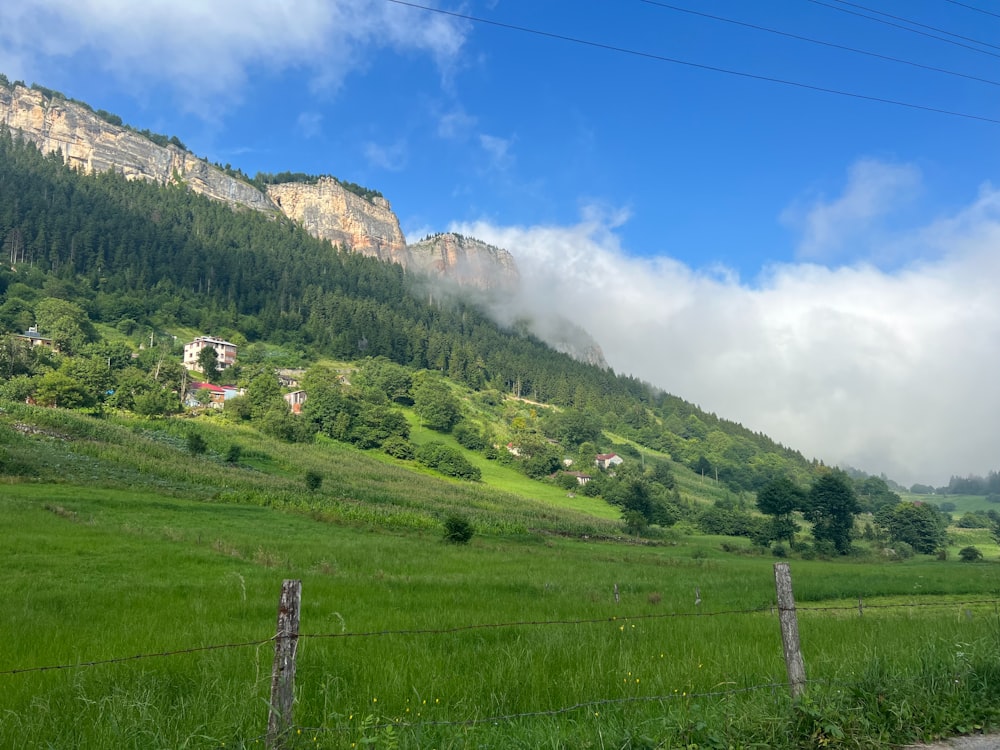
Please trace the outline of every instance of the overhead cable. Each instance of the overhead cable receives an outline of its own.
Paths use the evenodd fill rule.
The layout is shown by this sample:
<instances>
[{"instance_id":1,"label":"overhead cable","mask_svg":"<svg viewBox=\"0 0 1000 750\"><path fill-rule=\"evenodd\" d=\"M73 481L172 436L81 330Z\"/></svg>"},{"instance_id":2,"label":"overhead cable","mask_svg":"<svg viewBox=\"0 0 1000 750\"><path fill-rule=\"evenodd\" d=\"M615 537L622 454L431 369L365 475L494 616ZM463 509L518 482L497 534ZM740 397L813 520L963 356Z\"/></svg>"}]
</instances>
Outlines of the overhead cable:
<instances>
[{"instance_id":1,"label":"overhead cable","mask_svg":"<svg viewBox=\"0 0 1000 750\"><path fill-rule=\"evenodd\" d=\"M407 0L384 0L390 3L473 22L591 47L647 59L761 81L862 100L875 102L1000 125L1000 119L950 110L853 92L736 70L674 58L536 29L427 6Z\"/></svg>"},{"instance_id":2,"label":"overhead cable","mask_svg":"<svg viewBox=\"0 0 1000 750\"><path fill-rule=\"evenodd\" d=\"M957 0L946 0L944 1L959 6L984 14L995 17L1000 18L1000 14L964 3Z\"/></svg>"},{"instance_id":3,"label":"overhead cable","mask_svg":"<svg viewBox=\"0 0 1000 750\"><path fill-rule=\"evenodd\" d=\"M963 78L1000 87L1000 82L993 80L941 68L887 55L803 36L796 34L733 19L718 16L653 0L639 0L640 2L667 9L765 32L809 43L907 65L926 70Z\"/></svg>"},{"instance_id":4,"label":"overhead cable","mask_svg":"<svg viewBox=\"0 0 1000 750\"><path fill-rule=\"evenodd\" d=\"M821 0L806 0L809 2L851 15L860 17L915 34L923 36L987 55L1000 58L1000 54L945 37L939 36L908 26L872 16ZM983 42L975 42L979 44L994 47L995 45ZM958 36L942 30L941 32L950 36Z\"/></svg>"}]
</instances>

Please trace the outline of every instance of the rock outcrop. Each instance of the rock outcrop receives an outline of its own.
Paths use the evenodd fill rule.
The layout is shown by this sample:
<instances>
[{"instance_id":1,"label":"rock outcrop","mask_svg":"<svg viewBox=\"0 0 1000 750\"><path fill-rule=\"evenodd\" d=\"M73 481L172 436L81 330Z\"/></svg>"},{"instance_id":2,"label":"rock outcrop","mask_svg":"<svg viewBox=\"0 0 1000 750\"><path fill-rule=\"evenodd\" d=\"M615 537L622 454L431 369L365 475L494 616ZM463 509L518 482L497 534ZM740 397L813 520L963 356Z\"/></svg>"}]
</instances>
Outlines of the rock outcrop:
<instances>
[{"instance_id":1,"label":"rock outcrop","mask_svg":"<svg viewBox=\"0 0 1000 750\"><path fill-rule=\"evenodd\" d=\"M407 258L404 264L407 268L454 282L462 286L475 287L484 290L513 291L517 286L520 278L518 269L513 257L508 251L475 239L452 233L444 233L429 237L407 247Z\"/></svg>"},{"instance_id":2,"label":"rock outcrop","mask_svg":"<svg viewBox=\"0 0 1000 750\"><path fill-rule=\"evenodd\" d=\"M284 183L269 185L267 189L268 197L284 214L302 225L309 233L363 254L376 257L387 262L398 262L406 266L406 244L398 220L388 201L381 197L366 199L347 190L332 178L320 178L314 183Z\"/></svg>"},{"instance_id":3,"label":"rock outcrop","mask_svg":"<svg viewBox=\"0 0 1000 750\"><path fill-rule=\"evenodd\" d=\"M131 179L142 179L164 184L179 182L196 192L232 205L289 217L313 235L380 260L398 263L408 270L444 282L497 294L509 304L521 281L517 265L508 251L462 235L447 233L435 235L408 246L389 202L379 196L365 198L349 190L333 178L319 178L315 181L271 184L263 192L254 184L187 151L179 142L159 145L144 134L114 122L114 116L100 116L87 106L41 90L0 82L0 125L36 144L43 153L59 152L69 165L84 172L116 171ZM534 332L551 345L577 359L606 367L600 347L582 330L565 321L534 321Z\"/></svg>"},{"instance_id":4,"label":"rock outcrop","mask_svg":"<svg viewBox=\"0 0 1000 750\"><path fill-rule=\"evenodd\" d=\"M172 180L180 180L195 191L216 199L262 211L276 211L274 204L256 187L232 176L176 145L160 146L133 130L107 122L83 105L61 99L51 98L36 90L16 85L10 88L0 85L0 122L12 131L35 143L43 153L60 152L68 165L86 172L118 171L131 179L144 179L165 184Z\"/></svg>"},{"instance_id":5,"label":"rock outcrop","mask_svg":"<svg viewBox=\"0 0 1000 750\"><path fill-rule=\"evenodd\" d=\"M85 172L117 171L130 179L142 179L164 184L176 181L211 198L262 212L283 213L315 236L387 262L396 262L411 270L484 289L503 289L516 285L518 277L515 262L508 252L459 235L443 234L408 247L398 221L388 201L379 196L365 198L350 191L333 178L319 178L313 182L293 182L268 185L265 191L174 144L158 145L143 134L104 119L87 106L22 85L0 86L0 122L14 133L34 142L43 153L60 152L68 165Z\"/></svg>"}]
</instances>

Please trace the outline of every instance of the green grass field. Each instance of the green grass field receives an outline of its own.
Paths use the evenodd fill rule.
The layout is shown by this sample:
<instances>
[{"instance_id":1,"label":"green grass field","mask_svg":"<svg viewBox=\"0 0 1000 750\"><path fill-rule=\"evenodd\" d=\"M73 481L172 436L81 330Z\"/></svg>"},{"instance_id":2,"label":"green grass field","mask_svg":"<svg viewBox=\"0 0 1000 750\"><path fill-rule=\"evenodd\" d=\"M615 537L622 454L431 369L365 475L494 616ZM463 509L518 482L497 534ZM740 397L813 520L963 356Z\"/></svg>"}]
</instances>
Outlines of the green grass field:
<instances>
[{"instance_id":1,"label":"green grass field","mask_svg":"<svg viewBox=\"0 0 1000 750\"><path fill-rule=\"evenodd\" d=\"M1000 551L982 536L972 536L988 558L975 564L919 556L901 563L855 558L791 562L809 687L805 699L794 704L788 694L774 599L773 559L729 538L670 534L658 544L625 543L610 520L558 505L563 498L520 494L514 476L500 489L438 479L329 443L289 447L212 420L197 424L209 443L209 454L190 459L179 445L187 424L119 423L20 407L0 414L0 449L8 466L38 466L38 475L0 483L0 588L5 594L0 624L0 748L263 748L277 603L282 580L299 579L304 587L292 747L352 748L719 748L878 747L992 726L1000 716ZM441 514L465 507L479 530L469 545L447 545L441 539ZM235 440L244 448L240 466L228 466L217 457ZM301 480L307 468L323 472L323 486L310 493Z\"/></svg>"}]
</instances>

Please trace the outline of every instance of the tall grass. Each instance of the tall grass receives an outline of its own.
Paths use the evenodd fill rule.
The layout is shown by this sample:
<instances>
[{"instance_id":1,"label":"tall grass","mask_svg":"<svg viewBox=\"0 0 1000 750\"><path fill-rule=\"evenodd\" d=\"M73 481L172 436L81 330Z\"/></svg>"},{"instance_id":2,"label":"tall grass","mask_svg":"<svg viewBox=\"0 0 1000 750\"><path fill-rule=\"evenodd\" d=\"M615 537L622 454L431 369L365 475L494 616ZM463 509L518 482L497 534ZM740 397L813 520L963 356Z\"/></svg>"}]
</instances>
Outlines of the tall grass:
<instances>
[{"instance_id":1,"label":"tall grass","mask_svg":"<svg viewBox=\"0 0 1000 750\"><path fill-rule=\"evenodd\" d=\"M993 605L961 604L991 594L996 566L921 562L891 565L850 562L793 564L809 687L807 702L795 706L786 695L770 560L719 552L695 556L696 542L650 548L552 538L477 535L468 546L446 545L430 531L370 531L265 507L201 502L150 492L29 483L2 486L0 589L10 593L0 617L0 671L267 640L273 633L281 579L303 580L302 636L298 651L297 744L302 747L576 747L790 747L817 746L874 747L990 723L1000 708L997 616ZM0 747L260 747L266 721L271 644L253 645L49 671L0 675ZM919 607L930 596L955 602L947 606ZM865 599L864 616L857 615L857 596Z\"/></svg>"},{"instance_id":2,"label":"tall grass","mask_svg":"<svg viewBox=\"0 0 1000 750\"><path fill-rule=\"evenodd\" d=\"M787 695L774 598L771 560L730 539L669 533L656 547L614 542L616 523L520 494L513 478L507 491L420 474L327 441L290 447L217 420L119 421L14 405L0 414L0 456L4 467L35 470L0 484L0 640L0 747L261 747L266 719L276 602L283 578L304 581L294 743L298 747L466 748L493 747L876 747L989 726L1000 708L1000 622L993 601L1000 598L996 564L920 559L891 563L860 559L792 562L809 687L806 700L794 704ZM445 545L440 520L459 507L478 529L469 545ZM184 437L196 428L209 446L202 456L187 456ZM303 480L309 470L323 475L321 488L310 491ZM232 444L241 446L239 464L224 461ZM146 658L90 664L139 654Z\"/></svg>"}]
</instances>

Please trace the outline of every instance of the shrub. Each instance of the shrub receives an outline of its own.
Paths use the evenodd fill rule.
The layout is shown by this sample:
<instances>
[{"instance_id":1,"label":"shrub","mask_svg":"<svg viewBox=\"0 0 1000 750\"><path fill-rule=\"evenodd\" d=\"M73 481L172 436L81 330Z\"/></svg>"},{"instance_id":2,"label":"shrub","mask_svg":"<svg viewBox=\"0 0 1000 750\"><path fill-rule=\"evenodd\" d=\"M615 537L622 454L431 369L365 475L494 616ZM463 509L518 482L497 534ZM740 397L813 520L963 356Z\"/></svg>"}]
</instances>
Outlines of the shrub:
<instances>
[{"instance_id":1,"label":"shrub","mask_svg":"<svg viewBox=\"0 0 1000 750\"><path fill-rule=\"evenodd\" d=\"M904 560L912 558L914 554L914 550L913 546L906 542L902 541L898 541L891 545L891 548L898 559Z\"/></svg>"},{"instance_id":2,"label":"shrub","mask_svg":"<svg viewBox=\"0 0 1000 750\"><path fill-rule=\"evenodd\" d=\"M961 561L966 562L974 562L982 559L983 557L982 552L974 546L968 546L961 549L958 554Z\"/></svg>"},{"instance_id":3,"label":"shrub","mask_svg":"<svg viewBox=\"0 0 1000 750\"><path fill-rule=\"evenodd\" d=\"M479 469L468 462L461 453L440 442L430 442L420 447L415 454L417 461L448 476L477 481L482 477Z\"/></svg>"},{"instance_id":4,"label":"shrub","mask_svg":"<svg viewBox=\"0 0 1000 750\"><path fill-rule=\"evenodd\" d=\"M467 544L471 539L474 534L474 528L468 518L463 515L455 513L448 516L445 520L444 525L445 529L444 538L446 542L457 544Z\"/></svg>"},{"instance_id":5,"label":"shrub","mask_svg":"<svg viewBox=\"0 0 1000 750\"><path fill-rule=\"evenodd\" d=\"M310 492L315 492L321 487L323 480L322 475L318 472L311 470L306 472L304 480L307 488Z\"/></svg>"},{"instance_id":6,"label":"shrub","mask_svg":"<svg viewBox=\"0 0 1000 750\"><path fill-rule=\"evenodd\" d=\"M638 536L645 532L648 528L648 520L641 512L633 510L625 510L623 513L623 520L626 533Z\"/></svg>"},{"instance_id":7,"label":"shrub","mask_svg":"<svg viewBox=\"0 0 1000 750\"><path fill-rule=\"evenodd\" d=\"M205 440L198 432L192 431L188 431L186 438L186 444L188 452L194 455L204 454L208 448Z\"/></svg>"},{"instance_id":8,"label":"shrub","mask_svg":"<svg viewBox=\"0 0 1000 750\"><path fill-rule=\"evenodd\" d=\"M236 444L229 445L225 458L226 463L234 464L238 463L242 454L242 449L240 445Z\"/></svg>"},{"instance_id":9,"label":"shrub","mask_svg":"<svg viewBox=\"0 0 1000 750\"><path fill-rule=\"evenodd\" d=\"M385 453L395 458L403 460L412 460L414 457L414 450L412 444L407 440L398 436L391 436L385 440L382 446Z\"/></svg>"}]
</instances>

